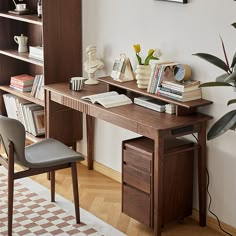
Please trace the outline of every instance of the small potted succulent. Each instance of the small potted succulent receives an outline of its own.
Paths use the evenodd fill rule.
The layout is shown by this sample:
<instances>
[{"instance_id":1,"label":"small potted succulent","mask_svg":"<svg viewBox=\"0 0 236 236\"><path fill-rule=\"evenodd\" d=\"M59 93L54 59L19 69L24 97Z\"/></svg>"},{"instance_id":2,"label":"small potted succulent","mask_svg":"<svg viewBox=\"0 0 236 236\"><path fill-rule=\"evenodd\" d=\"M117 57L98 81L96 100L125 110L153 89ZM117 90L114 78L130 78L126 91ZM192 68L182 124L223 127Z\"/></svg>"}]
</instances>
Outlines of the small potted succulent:
<instances>
[{"instance_id":1,"label":"small potted succulent","mask_svg":"<svg viewBox=\"0 0 236 236\"><path fill-rule=\"evenodd\" d=\"M193 54L193 55L197 56L206 61L216 66L224 71L225 73L221 75L216 78L216 81L212 82L209 82L201 84L200 87L206 87L221 86L230 87L234 89L236 92L236 52L234 55L231 64L229 64L229 61L226 52L223 40L220 37L221 41L225 59L225 61L213 55L205 53L199 53ZM235 130L236 128L236 111L235 109L228 112L224 115L212 125L208 132L207 137L208 141L215 138L221 135L227 131L227 130L231 129ZM236 99L232 99L228 101L227 106L231 105L236 103ZM235 28L236 28L236 22L231 25Z\"/></svg>"}]
</instances>

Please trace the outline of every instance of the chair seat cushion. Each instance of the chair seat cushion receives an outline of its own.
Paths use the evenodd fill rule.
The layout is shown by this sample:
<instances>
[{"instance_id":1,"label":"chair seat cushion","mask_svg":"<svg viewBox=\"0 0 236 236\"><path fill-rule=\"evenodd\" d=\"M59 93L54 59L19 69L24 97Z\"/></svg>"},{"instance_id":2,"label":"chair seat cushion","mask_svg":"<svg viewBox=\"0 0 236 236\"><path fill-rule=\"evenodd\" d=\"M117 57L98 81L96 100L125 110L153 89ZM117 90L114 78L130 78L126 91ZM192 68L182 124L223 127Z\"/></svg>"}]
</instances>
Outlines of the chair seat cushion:
<instances>
[{"instance_id":1,"label":"chair seat cushion","mask_svg":"<svg viewBox=\"0 0 236 236\"><path fill-rule=\"evenodd\" d=\"M76 152L67 146L60 142L54 139L49 138L51 139L46 139L28 146L25 149L25 157L28 163L28 167L33 168L46 167L72 162L80 161L84 160L84 159L81 154Z\"/></svg>"}]
</instances>

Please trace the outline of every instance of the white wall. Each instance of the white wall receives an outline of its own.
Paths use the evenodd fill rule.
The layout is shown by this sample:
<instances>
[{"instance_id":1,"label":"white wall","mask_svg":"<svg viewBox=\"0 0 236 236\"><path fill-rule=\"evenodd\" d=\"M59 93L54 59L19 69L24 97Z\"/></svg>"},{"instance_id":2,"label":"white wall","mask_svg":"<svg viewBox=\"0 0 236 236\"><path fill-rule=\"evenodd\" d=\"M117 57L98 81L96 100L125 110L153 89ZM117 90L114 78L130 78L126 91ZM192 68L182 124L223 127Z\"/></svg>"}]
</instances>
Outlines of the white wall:
<instances>
[{"instance_id":1,"label":"white wall","mask_svg":"<svg viewBox=\"0 0 236 236\"><path fill-rule=\"evenodd\" d=\"M192 68L194 74L194 78L203 82L209 81L213 81L222 71L196 57L192 56L193 53L200 52L207 52L218 56L223 59L223 54L219 37L220 34L224 40L230 61L235 51L236 31L230 24L236 21L236 3L232 0L189 0L189 3L184 5L176 3L148 0L83 0L83 45L85 49L88 44L96 44L98 52L97 56L103 60L105 64L104 70L98 73L98 76L103 75L110 75L112 66L114 60L120 53L124 53L131 58L131 61L135 69L136 63L132 45L139 42L145 52L150 48L160 47L163 53L162 60L171 60L189 64ZM229 132L214 140L208 142L208 167L210 175L210 191L213 197L213 201L211 209L219 216L222 221L236 227L236 206L235 202L236 196L236 144L235 146L236 134L232 131ZM121 164L121 140L137 136L135 134L119 128L102 121L96 120L95 149L95 159L99 162L119 171ZM213 105L203 108L202 111L215 117L210 123L211 124L228 110L236 107L234 106L226 107L227 100L234 98L235 94L231 88L207 88L203 90L203 98L215 101ZM197 206L196 199L195 200L195 206Z\"/></svg>"}]
</instances>

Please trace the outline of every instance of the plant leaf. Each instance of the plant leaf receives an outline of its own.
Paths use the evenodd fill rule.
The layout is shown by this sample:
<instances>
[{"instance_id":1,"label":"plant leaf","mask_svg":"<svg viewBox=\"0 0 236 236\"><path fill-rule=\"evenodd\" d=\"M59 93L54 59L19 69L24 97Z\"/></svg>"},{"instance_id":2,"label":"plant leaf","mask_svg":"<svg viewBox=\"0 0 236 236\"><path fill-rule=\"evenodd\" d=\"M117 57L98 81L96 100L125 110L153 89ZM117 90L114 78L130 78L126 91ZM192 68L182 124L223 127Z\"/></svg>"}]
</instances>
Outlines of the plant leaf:
<instances>
[{"instance_id":1,"label":"plant leaf","mask_svg":"<svg viewBox=\"0 0 236 236\"><path fill-rule=\"evenodd\" d=\"M216 78L216 82L224 82L225 80L229 75L230 74L225 73L217 77Z\"/></svg>"},{"instance_id":2,"label":"plant leaf","mask_svg":"<svg viewBox=\"0 0 236 236\"><path fill-rule=\"evenodd\" d=\"M231 99L233 100L229 100L227 104L227 106L232 104L236 103L236 99Z\"/></svg>"},{"instance_id":3,"label":"plant leaf","mask_svg":"<svg viewBox=\"0 0 236 236\"><path fill-rule=\"evenodd\" d=\"M201 87L207 87L222 86L228 86L232 87L232 85L228 83L224 82L206 82L208 83L203 83L198 86Z\"/></svg>"},{"instance_id":4,"label":"plant leaf","mask_svg":"<svg viewBox=\"0 0 236 236\"><path fill-rule=\"evenodd\" d=\"M232 74L229 75L224 81L228 83L233 82L235 83L236 81L236 71L233 71Z\"/></svg>"},{"instance_id":5,"label":"plant leaf","mask_svg":"<svg viewBox=\"0 0 236 236\"><path fill-rule=\"evenodd\" d=\"M142 65L142 60L138 53L136 53L137 58L139 65Z\"/></svg>"},{"instance_id":6,"label":"plant leaf","mask_svg":"<svg viewBox=\"0 0 236 236\"><path fill-rule=\"evenodd\" d=\"M235 53L231 64L231 68L233 68L235 66L236 62L236 53Z\"/></svg>"},{"instance_id":7,"label":"plant leaf","mask_svg":"<svg viewBox=\"0 0 236 236\"><path fill-rule=\"evenodd\" d=\"M232 25L235 29L236 27L236 23L233 23Z\"/></svg>"},{"instance_id":8,"label":"plant leaf","mask_svg":"<svg viewBox=\"0 0 236 236\"><path fill-rule=\"evenodd\" d=\"M221 135L231 128L236 124L236 110L233 110L227 113L223 116L217 121L216 121L210 129L207 135L207 139L210 140L215 138Z\"/></svg>"},{"instance_id":9,"label":"plant leaf","mask_svg":"<svg viewBox=\"0 0 236 236\"><path fill-rule=\"evenodd\" d=\"M199 57L204 60L205 60L210 63L220 68L228 73L229 69L225 62L219 58L213 55L205 53L195 53L197 54L192 54Z\"/></svg>"},{"instance_id":10,"label":"plant leaf","mask_svg":"<svg viewBox=\"0 0 236 236\"><path fill-rule=\"evenodd\" d=\"M228 63L227 53L226 52L224 43L222 37L221 39L221 35L220 37L221 41L224 55L225 56L225 60L229 71L230 71L229 62Z\"/></svg>"}]
</instances>

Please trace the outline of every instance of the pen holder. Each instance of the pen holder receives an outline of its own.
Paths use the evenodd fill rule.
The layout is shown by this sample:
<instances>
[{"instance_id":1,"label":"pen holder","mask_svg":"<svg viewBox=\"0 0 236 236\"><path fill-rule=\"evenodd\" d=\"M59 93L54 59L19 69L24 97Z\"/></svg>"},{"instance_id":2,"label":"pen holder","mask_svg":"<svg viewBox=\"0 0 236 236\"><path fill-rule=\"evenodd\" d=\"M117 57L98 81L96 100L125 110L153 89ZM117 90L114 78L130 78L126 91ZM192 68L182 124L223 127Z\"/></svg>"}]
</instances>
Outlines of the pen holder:
<instances>
[{"instance_id":1,"label":"pen holder","mask_svg":"<svg viewBox=\"0 0 236 236\"><path fill-rule=\"evenodd\" d=\"M70 89L74 91L79 91L83 89L84 85L85 78L81 77L72 77L70 80Z\"/></svg>"}]
</instances>

